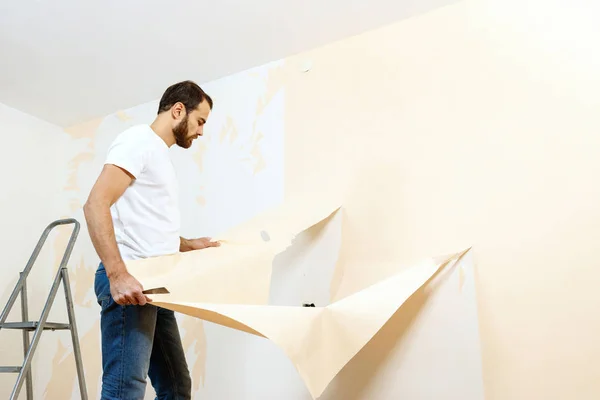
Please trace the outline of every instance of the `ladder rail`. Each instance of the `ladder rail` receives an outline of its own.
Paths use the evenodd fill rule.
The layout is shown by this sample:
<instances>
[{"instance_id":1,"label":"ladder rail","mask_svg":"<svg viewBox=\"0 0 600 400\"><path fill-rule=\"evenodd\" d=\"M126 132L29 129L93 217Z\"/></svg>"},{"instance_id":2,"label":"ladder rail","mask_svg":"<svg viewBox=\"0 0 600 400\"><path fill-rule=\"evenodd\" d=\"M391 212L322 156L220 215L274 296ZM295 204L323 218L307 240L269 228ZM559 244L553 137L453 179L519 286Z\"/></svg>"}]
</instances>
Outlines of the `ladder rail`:
<instances>
[{"instance_id":1,"label":"ladder rail","mask_svg":"<svg viewBox=\"0 0 600 400\"><path fill-rule=\"evenodd\" d=\"M26 280L24 280L21 292L21 310L23 324L29 321L28 308L27 285ZM27 400L33 400L33 395L32 372L29 368L26 373L26 383L27 385L26 390ZM22 333L23 339L23 352L25 358L30 345L30 338L29 331L23 329Z\"/></svg>"},{"instance_id":2,"label":"ladder rail","mask_svg":"<svg viewBox=\"0 0 600 400\"><path fill-rule=\"evenodd\" d=\"M20 274L20 278L0 316L0 330L5 322L20 293L21 297L21 315L23 323L19 328L23 330L24 361L21 367L1 367L0 372L18 372L17 380L13 389L10 399L14 400L18 397L24 383L26 382L27 400L32 400L33 393L31 371L32 360L43 332L46 328L47 319L61 283L63 282L69 322L68 327L71 331L72 340L81 396L82 400L87 400L87 391L77 329L75 319L74 305L70 289L67 265L80 230L80 224L76 219L68 218L54 221L45 228L33 251L25 268ZM30 340L28 329L30 324L28 311L27 286L26 280L49 234L56 226L74 224L73 229L47 298L42 311L39 321L35 321L34 337ZM50 324L47 328L54 327L62 324ZM11 323L6 326L15 326Z\"/></svg>"},{"instance_id":3,"label":"ladder rail","mask_svg":"<svg viewBox=\"0 0 600 400\"><path fill-rule=\"evenodd\" d=\"M11 400L16 399L23 385L25 376L31 369L31 365L32 359L40 339L52 305L55 299L63 275L62 270L65 268L72 251L77 236L79 232L79 222L73 219L69 222L75 225L74 226L68 244L58 269L48 297L42 311L40 319L35 331L29 347L21 370L18 375L17 380L11 395ZM58 222L67 220L61 220L51 223L46 229L38 244L43 245L51 229L60 225L70 223L68 222L58 223ZM41 249L41 246L36 246L35 252L35 257L27 266L23 275L28 274Z\"/></svg>"},{"instance_id":4,"label":"ladder rail","mask_svg":"<svg viewBox=\"0 0 600 400\"><path fill-rule=\"evenodd\" d=\"M4 323L17 298L29 274L43 247L51 231L57 226L69 224L74 224L75 226L71 236L69 244L71 244L71 240L78 235L80 228L80 222L73 218L55 220L46 227L38 241L32 253L24 270L22 271L18 282L11 294L8 301L0 315L0 324ZM74 242L69 251L69 256L70 258L70 253L74 244Z\"/></svg>"},{"instance_id":5,"label":"ladder rail","mask_svg":"<svg viewBox=\"0 0 600 400\"><path fill-rule=\"evenodd\" d=\"M65 297L67 305L68 316L73 346L74 357L76 364L76 368L78 379L81 398L83 400L87 400L87 390L85 381L84 370L82 359L82 355L80 347L78 332L75 320L74 305L71 293L69 289L70 285L67 268L62 269L63 275L63 284L65 293Z\"/></svg>"}]
</instances>

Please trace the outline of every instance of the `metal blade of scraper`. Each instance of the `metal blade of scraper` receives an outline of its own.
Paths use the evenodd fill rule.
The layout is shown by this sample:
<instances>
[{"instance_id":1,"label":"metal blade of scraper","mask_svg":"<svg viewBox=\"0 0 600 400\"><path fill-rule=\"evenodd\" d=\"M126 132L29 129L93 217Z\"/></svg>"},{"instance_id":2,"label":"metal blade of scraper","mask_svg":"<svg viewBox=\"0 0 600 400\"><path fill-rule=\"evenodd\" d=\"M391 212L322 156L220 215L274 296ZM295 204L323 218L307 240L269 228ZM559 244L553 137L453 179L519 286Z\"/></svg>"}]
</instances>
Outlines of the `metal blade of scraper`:
<instances>
[{"instance_id":1,"label":"metal blade of scraper","mask_svg":"<svg viewBox=\"0 0 600 400\"><path fill-rule=\"evenodd\" d=\"M169 294L170 292L164 287L158 287L160 288L156 288L145 290L141 293L146 294Z\"/></svg>"}]
</instances>

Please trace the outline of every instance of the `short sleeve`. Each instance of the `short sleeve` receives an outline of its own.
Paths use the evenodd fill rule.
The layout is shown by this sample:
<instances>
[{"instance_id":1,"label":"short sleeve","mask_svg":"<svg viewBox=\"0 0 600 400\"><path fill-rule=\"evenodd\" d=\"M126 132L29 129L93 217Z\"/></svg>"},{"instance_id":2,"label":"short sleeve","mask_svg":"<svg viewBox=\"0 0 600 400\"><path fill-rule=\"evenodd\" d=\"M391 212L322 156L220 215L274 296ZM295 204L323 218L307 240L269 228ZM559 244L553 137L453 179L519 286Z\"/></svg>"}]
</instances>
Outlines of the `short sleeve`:
<instances>
[{"instance_id":1,"label":"short sleeve","mask_svg":"<svg viewBox=\"0 0 600 400\"><path fill-rule=\"evenodd\" d=\"M113 164L127 171L137 179L145 167L148 149L147 144L142 135L120 134L114 141L109 148L105 163L106 164Z\"/></svg>"}]
</instances>

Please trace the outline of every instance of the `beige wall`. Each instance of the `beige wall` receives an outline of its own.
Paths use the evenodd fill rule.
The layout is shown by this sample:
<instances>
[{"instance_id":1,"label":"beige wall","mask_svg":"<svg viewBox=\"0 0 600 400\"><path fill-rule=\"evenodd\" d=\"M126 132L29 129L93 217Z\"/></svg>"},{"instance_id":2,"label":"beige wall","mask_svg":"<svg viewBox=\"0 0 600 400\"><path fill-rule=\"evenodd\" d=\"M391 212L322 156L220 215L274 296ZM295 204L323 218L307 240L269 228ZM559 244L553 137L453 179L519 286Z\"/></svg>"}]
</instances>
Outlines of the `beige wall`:
<instances>
[{"instance_id":1,"label":"beige wall","mask_svg":"<svg viewBox=\"0 0 600 400\"><path fill-rule=\"evenodd\" d=\"M316 189L341 182L347 183L346 213L353 222L345 231L348 261L345 273L356 274L373 260L399 260L446 252L472 244L478 269L478 290L486 398L491 400L544 399L595 399L600 396L599 293L595 295L600 277L597 257L600 232L599 147L600 109L599 35L591 11L566 2L480 2L464 2L379 30L287 59L286 90L286 189L291 191ZM334 280L333 289L340 296L353 289ZM302 75L296 72L309 59L314 69Z\"/></svg>"},{"instance_id":2,"label":"beige wall","mask_svg":"<svg viewBox=\"0 0 600 400\"><path fill-rule=\"evenodd\" d=\"M600 162L595 157L600 139L598 46L593 14L556 1L465 1L394 25L286 59L283 63L209 84L223 109L247 110L213 129L221 145L232 144L227 160L245 159L259 181L261 168L275 161L261 153L260 140L276 137L276 132L242 131L260 117L276 93L284 96L284 106L270 111L285 116L285 188L286 194L340 185L346 192L343 256L329 286L332 300L393 272L400 261L452 252L471 245L477 267L478 302L483 354L486 399L596 399L600 394L600 373L596 365L600 357L597 283L596 239L600 232L600 192L596 183ZM23 178L9 181L19 195L2 203L23 213L5 212L15 228L18 214L28 217L27 241L21 241L11 260L22 266L47 219L65 215L81 217L80 207L99 169L110 139L129 124L150 120L154 112L153 103L100 119L55 136L64 164L55 180L42 178L45 137L27 136L22 139L31 157L23 158L6 149L10 167L21 161ZM209 383L211 378L231 372L229 367L269 346L185 317L181 328L199 396L223 393ZM74 288L91 397L98 391L99 363L98 311L90 289L97 260L84 232L73 259ZM67 334L48 341L43 348L49 361L36 362L37 393L48 399L69 398L75 381ZM218 186L218 173L186 190L185 212L206 219L206 185ZM205 172L224 158L200 145L177 166L182 170ZM349 276L360 277L364 268L373 264L390 266L369 280L343 278ZM39 196L59 189L54 209L47 211ZM259 375L292 370L290 365L270 364ZM242 75L244 92L257 94L250 102L239 97ZM185 234L212 234L212 229L194 230L188 224ZM366 377L350 382L359 389L369 383ZM13 277L17 266L3 269L2 277ZM15 240L11 233L5 233L5 244ZM39 182L38 186L23 186L22 181ZM382 357L365 357L376 365ZM40 171L29 168L35 161L40 163ZM313 69L301 73L308 60ZM8 390L3 379L0 395ZM53 243L64 243L64 235Z\"/></svg>"}]
</instances>

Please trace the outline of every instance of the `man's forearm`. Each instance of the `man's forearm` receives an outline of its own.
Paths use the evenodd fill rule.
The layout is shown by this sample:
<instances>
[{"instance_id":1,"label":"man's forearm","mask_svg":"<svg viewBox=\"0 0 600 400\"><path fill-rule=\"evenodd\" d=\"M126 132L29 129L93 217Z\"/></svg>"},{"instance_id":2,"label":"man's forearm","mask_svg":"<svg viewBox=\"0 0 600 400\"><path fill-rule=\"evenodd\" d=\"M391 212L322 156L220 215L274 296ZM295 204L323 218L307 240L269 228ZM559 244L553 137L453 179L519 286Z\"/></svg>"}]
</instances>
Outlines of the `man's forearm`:
<instances>
[{"instance_id":1,"label":"man's forearm","mask_svg":"<svg viewBox=\"0 0 600 400\"><path fill-rule=\"evenodd\" d=\"M104 266L109 278L116 276L126 271L126 266L122 259L117 245L111 216L109 207L100 204L92 203L87 203L84 207L84 213L88 229L92 243Z\"/></svg>"}]
</instances>

